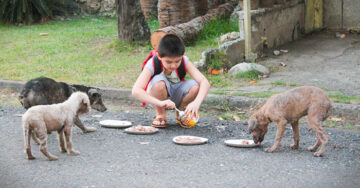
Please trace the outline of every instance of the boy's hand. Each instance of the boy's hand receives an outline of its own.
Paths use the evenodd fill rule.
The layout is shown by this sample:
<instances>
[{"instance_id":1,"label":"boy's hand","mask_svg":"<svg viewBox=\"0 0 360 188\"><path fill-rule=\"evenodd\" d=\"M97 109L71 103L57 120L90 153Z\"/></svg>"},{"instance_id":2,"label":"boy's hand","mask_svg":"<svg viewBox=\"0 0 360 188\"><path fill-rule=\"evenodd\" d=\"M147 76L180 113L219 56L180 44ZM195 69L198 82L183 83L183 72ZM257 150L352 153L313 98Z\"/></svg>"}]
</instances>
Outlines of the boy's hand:
<instances>
[{"instance_id":1,"label":"boy's hand","mask_svg":"<svg viewBox=\"0 0 360 188\"><path fill-rule=\"evenodd\" d=\"M185 110L185 114L190 114L192 113L197 115L200 107L200 104L195 101L194 101L190 103L189 103Z\"/></svg>"},{"instance_id":2,"label":"boy's hand","mask_svg":"<svg viewBox=\"0 0 360 188\"><path fill-rule=\"evenodd\" d=\"M157 106L162 107L163 107L167 109L174 109L176 106L174 102L168 99L167 100L161 101L159 102L161 103Z\"/></svg>"}]
</instances>

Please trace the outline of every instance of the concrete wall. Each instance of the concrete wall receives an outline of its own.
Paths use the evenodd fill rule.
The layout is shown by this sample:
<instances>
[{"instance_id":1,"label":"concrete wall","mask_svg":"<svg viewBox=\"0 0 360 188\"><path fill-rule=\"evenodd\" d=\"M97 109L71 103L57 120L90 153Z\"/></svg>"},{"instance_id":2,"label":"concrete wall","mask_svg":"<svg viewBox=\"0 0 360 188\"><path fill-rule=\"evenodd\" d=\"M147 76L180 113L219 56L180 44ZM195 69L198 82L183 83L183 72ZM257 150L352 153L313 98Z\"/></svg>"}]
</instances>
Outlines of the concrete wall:
<instances>
[{"instance_id":1,"label":"concrete wall","mask_svg":"<svg viewBox=\"0 0 360 188\"><path fill-rule=\"evenodd\" d=\"M339 29L343 28L345 29L351 27L360 27L360 0L324 0L324 26L331 29Z\"/></svg>"}]
</instances>

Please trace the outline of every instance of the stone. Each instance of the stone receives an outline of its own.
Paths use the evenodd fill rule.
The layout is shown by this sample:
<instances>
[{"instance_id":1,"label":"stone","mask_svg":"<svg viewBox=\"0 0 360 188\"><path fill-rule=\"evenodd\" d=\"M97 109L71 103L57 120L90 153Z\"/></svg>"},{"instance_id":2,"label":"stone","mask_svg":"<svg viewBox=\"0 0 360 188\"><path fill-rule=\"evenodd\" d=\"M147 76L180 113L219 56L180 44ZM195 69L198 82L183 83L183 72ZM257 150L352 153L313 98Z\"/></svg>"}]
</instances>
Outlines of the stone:
<instances>
[{"instance_id":1,"label":"stone","mask_svg":"<svg viewBox=\"0 0 360 188\"><path fill-rule=\"evenodd\" d=\"M223 43L229 41L234 40L240 37L240 32L230 32L232 33L228 33L223 35L219 38L217 40L221 43Z\"/></svg>"},{"instance_id":2,"label":"stone","mask_svg":"<svg viewBox=\"0 0 360 188\"><path fill-rule=\"evenodd\" d=\"M279 50L275 50L274 49L273 54L277 56L280 55L280 51Z\"/></svg>"},{"instance_id":3,"label":"stone","mask_svg":"<svg viewBox=\"0 0 360 188\"><path fill-rule=\"evenodd\" d=\"M228 73L232 75L232 76L236 76L238 73L245 72L253 70L256 70L260 72L265 75L269 75L270 73L269 69L266 67L262 65L254 63L244 63L246 62L237 64L230 69Z\"/></svg>"}]
</instances>

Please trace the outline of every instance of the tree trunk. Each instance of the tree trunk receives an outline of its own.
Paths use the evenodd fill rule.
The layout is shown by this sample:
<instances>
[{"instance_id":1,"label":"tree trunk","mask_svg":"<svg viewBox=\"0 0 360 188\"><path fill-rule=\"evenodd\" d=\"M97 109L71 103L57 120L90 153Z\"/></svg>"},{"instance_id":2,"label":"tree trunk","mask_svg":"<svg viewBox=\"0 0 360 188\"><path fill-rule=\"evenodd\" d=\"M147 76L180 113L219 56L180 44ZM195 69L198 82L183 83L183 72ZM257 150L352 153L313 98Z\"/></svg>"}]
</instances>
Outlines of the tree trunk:
<instances>
[{"instance_id":1,"label":"tree trunk","mask_svg":"<svg viewBox=\"0 0 360 188\"><path fill-rule=\"evenodd\" d=\"M148 20L152 19L157 18L157 10L158 12L157 8L158 0L140 0L142 10L146 20Z\"/></svg>"},{"instance_id":2,"label":"tree trunk","mask_svg":"<svg viewBox=\"0 0 360 188\"><path fill-rule=\"evenodd\" d=\"M195 4L195 11L197 15L197 16L201 16L206 14L208 10L208 0L197 0Z\"/></svg>"},{"instance_id":3,"label":"tree trunk","mask_svg":"<svg viewBox=\"0 0 360 188\"><path fill-rule=\"evenodd\" d=\"M141 10L140 4L139 0L116 0L118 19L118 35L120 40L128 42L143 40L147 40L150 34L150 30L148 26L144 16Z\"/></svg>"},{"instance_id":4,"label":"tree trunk","mask_svg":"<svg viewBox=\"0 0 360 188\"><path fill-rule=\"evenodd\" d=\"M208 8L211 9L218 7L219 5L224 3L226 1L224 0L208 0Z\"/></svg>"},{"instance_id":5,"label":"tree trunk","mask_svg":"<svg viewBox=\"0 0 360 188\"><path fill-rule=\"evenodd\" d=\"M181 6L181 1L177 0L159 0L158 7L158 13L159 27L161 28L169 26L174 25L181 23L181 11L180 4Z\"/></svg>"},{"instance_id":6,"label":"tree trunk","mask_svg":"<svg viewBox=\"0 0 360 188\"><path fill-rule=\"evenodd\" d=\"M182 0L181 3L181 23L184 23L189 21L197 16L201 16L207 13L208 7L207 0Z\"/></svg>"},{"instance_id":7,"label":"tree trunk","mask_svg":"<svg viewBox=\"0 0 360 188\"><path fill-rule=\"evenodd\" d=\"M225 17L225 18L229 17L232 12L234 8L234 6L230 3L226 3L222 5L221 5L217 8L210 10L206 15L197 17L194 19L188 22L174 26L170 26L156 30L151 35L150 41L153 48L156 49L161 38L168 33L172 33L177 35L182 38L184 42L189 41L191 41L196 38L196 37L208 22L219 17Z\"/></svg>"}]
</instances>

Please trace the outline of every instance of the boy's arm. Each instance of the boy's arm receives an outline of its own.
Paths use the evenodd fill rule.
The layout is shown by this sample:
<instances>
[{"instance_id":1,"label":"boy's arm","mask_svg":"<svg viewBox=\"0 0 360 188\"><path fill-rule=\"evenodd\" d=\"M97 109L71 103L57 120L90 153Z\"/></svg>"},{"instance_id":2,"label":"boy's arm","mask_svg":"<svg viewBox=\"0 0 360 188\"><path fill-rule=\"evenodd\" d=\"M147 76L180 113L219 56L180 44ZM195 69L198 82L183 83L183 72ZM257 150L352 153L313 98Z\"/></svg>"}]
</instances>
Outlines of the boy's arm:
<instances>
[{"instance_id":1,"label":"boy's arm","mask_svg":"<svg viewBox=\"0 0 360 188\"><path fill-rule=\"evenodd\" d=\"M185 111L187 113L189 113L191 111L195 112L197 113L201 104L207 95L210 88L210 84L204 75L189 61L188 60L187 67L187 71L190 76L196 81L199 83L199 90L198 94L192 103L189 104Z\"/></svg>"},{"instance_id":2,"label":"boy's arm","mask_svg":"<svg viewBox=\"0 0 360 188\"><path fill-rule=\"evenodd\" d=\"M150 70L149 70L145 68L143 70L137 79L132 89L132 96L144 102L158 106L163 107L169 108L173 108L176 106L175 105L172 101L168 100L166 100L162 101L148 94L145 90L145 88L152 75L151 74Z\"/></svg>"}]
</instances>

